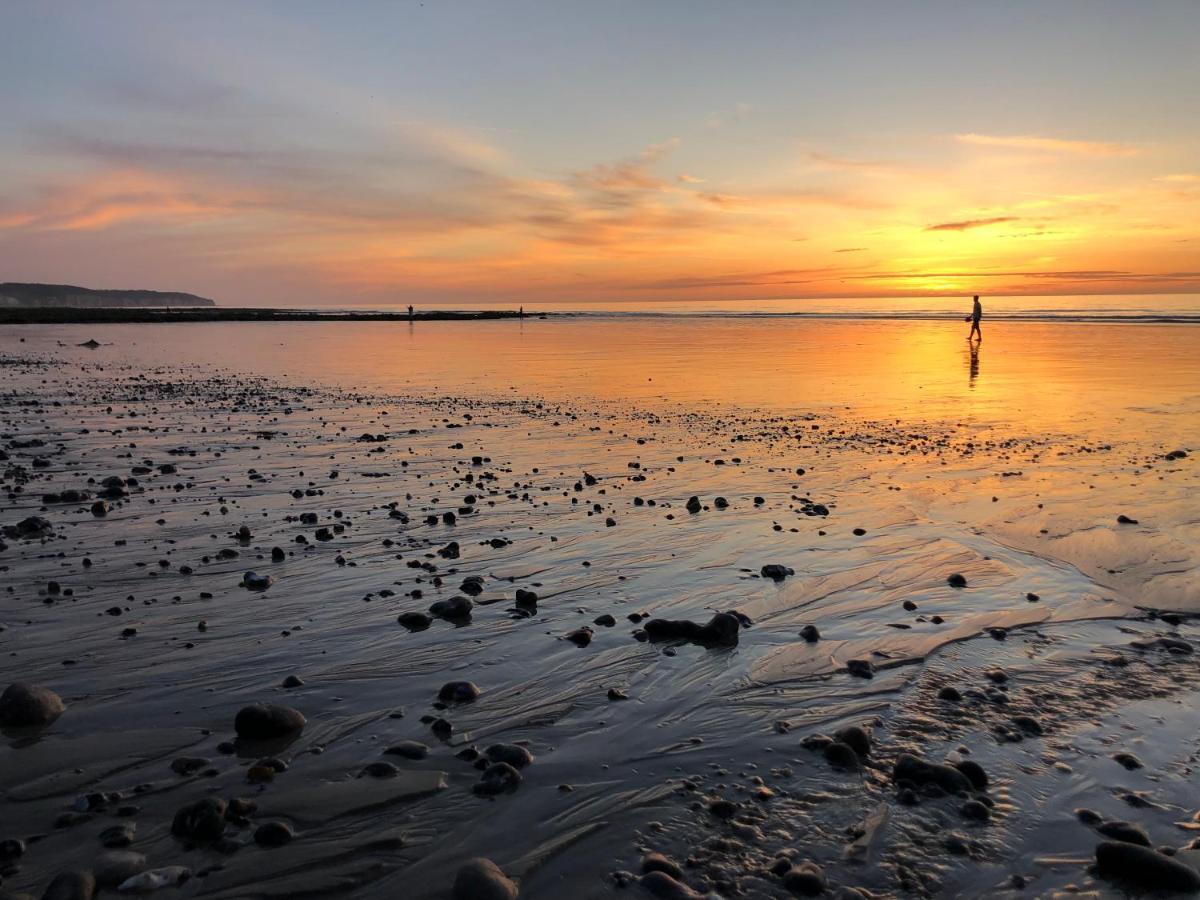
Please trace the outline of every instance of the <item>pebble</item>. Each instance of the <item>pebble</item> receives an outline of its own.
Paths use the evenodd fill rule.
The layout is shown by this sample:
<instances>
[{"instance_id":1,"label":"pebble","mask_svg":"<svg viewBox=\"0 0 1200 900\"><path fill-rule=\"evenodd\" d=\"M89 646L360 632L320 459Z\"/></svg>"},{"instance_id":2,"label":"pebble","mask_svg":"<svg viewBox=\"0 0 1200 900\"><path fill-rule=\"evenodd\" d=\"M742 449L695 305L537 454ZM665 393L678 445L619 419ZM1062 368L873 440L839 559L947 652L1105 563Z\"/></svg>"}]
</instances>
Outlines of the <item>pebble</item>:
<instances>
[{"instance_id":1,"label":"pebble","mask_svg":"<svg viewBox=\"0 0 1200 900\"><path fill-rule=\"evenodd\" d=\"M234 725L238 737L249 740L269 740L288 736L302 730L306 723L305 717L298 711L293 708L281 705L260 703L243 707L237 714Z\"/></svg>"},{"instance_id":2,"label":"pebble","mask_svg":"<svg viewBox=\"0 0 1200 900\"><path fill-rule=\"evenodd\" d=\"M9 685L0 696L0 725L15 727L41 727L51 724L64 712L66 708L61 699L55 692L46 687L18 682Z\"/></svg>"},{"instance_id":3,"label":"pebble","mask_svg":"<svg viewBox=\"0 0 1200 900\"><path fill-rule=\"evenodd\" d=\"M387 748L384 752L385 755L393 755L412 760L420 760L424 759L428 756L429 750L428 746L418 741L412 740L401 741Z\"/></svg>"},{"instance_id":4,"label":"pebble","mask_svg":"<svg viewBox=\"0 0 1200 900\"><path fill-rule=\"evenodd\" d=\"M292 841L296 835L287 823L276 821L270 821L262 824L255 830L253 837L256 844L266 847L280 847Z\"/></svg>"},{"instance_id":5,"label":"pebble","mask_svg":"<svg viewBox=\"0 0 1200 900\"><path fill-rule=\"evenodd\" d=\"M50 883L42 896L42 900L91 900L95 894L97 885L94 875L89 871L65 871L58 874Z\"/></svg>"},{"instance_id":6,"label":"pebble","mask_svg":"<svg viewBox=\"0 0 1200 900\"><path fill-rule=\"evenodd\" d=\"M447 703L465 703L472 702L480 696L481 692L477 685L469 681L452 681L443 685L438 692L438 700Z\"/></svg>"},{"instance_id":7,"label":"pebble","mask_svg":"<svg viewBox=\"0 0 1200 900\"><path fill-rule=\"evenodd\" d=\"M519 771L507 762L496 762L488 766L484 771L480 781L473 786L474 793L483 796L492 796L502 793L514 791L521 783L522 777Z\"/></svg>"},{"instance_id":8,"label":"pebble","mask_svg":"<svg viewBox=\"0 0 1200 900\"><path fill-rule=\"evenodd\" d=\"M955 768L948 765L928 762L908 753L900 755L893 768L892 779L898 783L906 782L918 786L929 784L935 784L950 793L957 793L961 791L971 791L972 785L967 776Z\"/></svg>"},{"instance_id":9,"label":"pebble","mask_svg":"<svg viewBox=\"0 0 1200 900\"><path fill-rule=\"evenodd\" d=\"M821 868L814 863L808 862L792 867L782 877L784 887L793 894L799 896L817 896L825 892L827 886L825 877Z\"/></svg>"},{"instance_id":10,"label":"pebble","mask_svg":"<svg viewBox=\"0 0 1200 900\"><path fill-rule=\"evenodd\" d=\"M667 873L662 871L655 870L644 874L639 879L639 885L648 892L661 900L702 900L703 896Z\"/></svg>"},{"instance_id":11,"label":"pebble","mask_svg":"<svg viewBox=\"0 0 1200 900\"><path fill-rule=\"evenodd\" d=\"M199 800L185 806L177 811L172 822L171 831L174 836L200 843L209 843L217 840L223 835L226 825L225 816L229 805L223 799L209 797Z\"/></svg>"},{"instance_id":12,"label":"pebble","mask_svg":"<svg viewBox=\"0 0 1200 900\"><path fill-rule=\"evenodd\" d=\"M491 860L484 858L476 858L468 861L457 872L453 887L453 900L515 900L518 894L517 885Z\"/></svg>"},{"instance_id":13,"label":"pebble","mask_svg":"<svg viewBox=\"0 0 1200 900\"><path fill-rule=\"evenodd\" d=\"M1200 873L1189 866L1147 847L1119 841L1105 841L1097 845L1095 853L1099 872L1105 878L1115 880L1150 891L1177 892L1200 892Z\"/></svg>"},{"instance_id":14,"label":"pebble","mask_svg":"<svg viewBox=\"0 0 1200 900\"><path fill-rule=\"evenodd\" d=\"M534 756L530 751L521 745L508 743L499 743L488 746L484 751L484 755L490 762L505 763L519 769L524 768L534 762Z\"/></svg>"}]
</instances>

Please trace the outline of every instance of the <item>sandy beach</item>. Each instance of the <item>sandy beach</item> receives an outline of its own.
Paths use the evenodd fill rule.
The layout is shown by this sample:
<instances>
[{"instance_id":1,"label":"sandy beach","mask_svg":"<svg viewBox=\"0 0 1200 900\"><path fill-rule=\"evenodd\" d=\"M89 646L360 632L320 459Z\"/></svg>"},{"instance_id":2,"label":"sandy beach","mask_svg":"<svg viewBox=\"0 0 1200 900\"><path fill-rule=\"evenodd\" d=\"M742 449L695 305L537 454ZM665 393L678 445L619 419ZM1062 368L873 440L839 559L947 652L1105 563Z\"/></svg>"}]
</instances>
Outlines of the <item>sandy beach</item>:
<instances>
[{"instance_id":1,"label":"sandy beach","mask_svg":"<svg viewBox=\"0 0 1200 900\"><path fill-rule=\"evenodd\" d=\"M469 322L367 332L357 324L6 327L4 331L1 684L41 685L62 700L40 724L8 722L0 746L2 889L31 896L92 876L108 889L145 871L180 897L445 896L469 858L491 859L529 898L698 895L785 897L823 886L849 897L1112 893L1112 872L1144 877L1141 845L1166 847L1191 864L1199 681L1195 431L1199 381L1191 326L996 325L972 360L957 326L940 323L794 323L788 357L753 352L780 338L778 323ZM1096 846L1117 836L1120 845L1098 872ZM691 369L686 390L670 375Z\"/></svg>"}]
</instances>

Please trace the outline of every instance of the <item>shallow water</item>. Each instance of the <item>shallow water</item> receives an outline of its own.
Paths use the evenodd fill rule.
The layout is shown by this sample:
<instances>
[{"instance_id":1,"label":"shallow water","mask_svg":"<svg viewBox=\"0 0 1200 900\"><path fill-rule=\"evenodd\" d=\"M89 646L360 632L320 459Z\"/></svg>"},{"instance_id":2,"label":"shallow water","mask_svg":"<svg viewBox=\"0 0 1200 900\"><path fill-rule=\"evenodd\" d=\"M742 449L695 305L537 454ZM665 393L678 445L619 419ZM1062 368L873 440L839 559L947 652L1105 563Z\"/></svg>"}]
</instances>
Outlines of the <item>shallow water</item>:
<instances>
[{"instance_id":1,"label":"shallow water","mask_svg":"<svg viewBox=\"0 0 1200 900\"><path fill-rule=\"evenodd\" d=\"M85 793L117 790L138 807L135 847L157 865L186 864L198 875L177 890L186 896L442 896L463 859L483 854L522 880L523 897L605 896L646 847L693 859L688 880L724 895L785 896L765 867L789 847L822 863L832 881L888 895L985 896L1021 873L1039 894L1097 881L1085 871L1096 837L1070 815L1074 804L1121 811L1120 789L1142 791L1156 806L1131 809L1159 844L1185 840L1173 824L1200 806L1187 787L1196 731L1172 706L1193 706L1196 658L1130 647L1130 640L1196 633L1144 610L1200 612L1195 455L1167 462L1166 451L1194 448L1200 387L1195 331L1188 326L1021 324L992 325L974 362L960 328L940 323L531 320L386 326L359 323L28 328L4 330L3 431L9 469L0 525L40 513L56 528L47 543L12 540L4 553L0 683L23 679L54 687L69 710L44 733L5 735L0 837L23 836L30 849L3 886L38 892L57 870L91 865L115 803L66 828L53 825ZM968 748L992 773L996 815L987 827L963 823L952 800L901 807L887 781L888 760L911 749L936 757ZM231 827L238 850L188 849L168 833L175 808L207 795L255 797L258 821L286 820L299 835L287 848L265 850ZM635 641L628 613L699 620L735 607L754 621L731 649ZM309 723L292 744L221 755L238 707L259 699L296 705ZM497 742L525 741L536 757L516 792L488 801L471 793L480 773L455 753ZM878 754L862 773L835 773L799 740L853 722L873 723ZM395 617L454 594L470 574L485 581L470 622L408 633ZM41 505L41 494L75 487L152 466L103 519L79 504ZM432 751L391 779L357 776L400 739L423 740ZM472 679L485 691L473 704L435 710L437 688L450 679ZM996 736L1017 710L1043 720L1047 736L1014 744ZM246 768L269 750L290 764L269 786L247 785ZM712 797L735 797L744 828L732 831L705 811ZM1144 757L1146 771L1131 775L1107 758L1116 743ZM179 777L168 764L180 755L207 757L211 773ZM951 859L931 835L965 832L972 853ZM516 588L539 593L535 617L513 614ZM959 711L931 698L947 682L969 695ZM999 665L1011 675L1003 704L982 673ZM262 593L238 585L250 568L276 578ZM443 714L455 728L444 742L420 718ZM757 577L769 561L796 569L781 583ZM320 541L302 511L343 529ZM584 649L561 638L583 625L596 633ZM871 660L875 678L850 677L850 659ZM819 625L819 644L798 639L803 625ZM752 800L759 777L776 799ZM453 508L456 525L424 522ZM945 583L952 571L968 577L964 591ZM683 504L695 494L707 508L691 515ZM452 539L461 558L436 555Z\"/></svg>"}]
</instances>

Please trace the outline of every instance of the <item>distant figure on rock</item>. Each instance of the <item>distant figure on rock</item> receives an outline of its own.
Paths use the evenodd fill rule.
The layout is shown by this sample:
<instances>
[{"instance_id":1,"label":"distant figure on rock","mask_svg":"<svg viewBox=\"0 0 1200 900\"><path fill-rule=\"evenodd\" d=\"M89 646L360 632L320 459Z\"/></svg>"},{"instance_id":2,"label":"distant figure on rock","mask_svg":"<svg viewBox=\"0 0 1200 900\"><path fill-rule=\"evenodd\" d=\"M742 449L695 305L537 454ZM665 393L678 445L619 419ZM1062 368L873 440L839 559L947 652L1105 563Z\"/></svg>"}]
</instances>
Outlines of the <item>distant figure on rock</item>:
<instances>
[{"instance_id":1,"label":"distant figure on rock","mask_svg":"<svg viewBox=\"0 0 1200 900\"><path fill-rule=\"evenodd\" d=\"M978 336L980 343L982 339L980 327L980 322L982 315L982 308L978 294L973 296L973 306L971 314L965 321L970 321L972 325L968 338L969 341Z\"/></svg>"},{"instance_id":2,"label":"distant figure on rock","mask_svg":"<svg viewBox=\"0 0 1200 900\"><path fill-rule=\"evenodd\" d=\"M407 308L409 321L413 319L414 311L414 307L410 304Z\"/></svg>"}]
</instances>

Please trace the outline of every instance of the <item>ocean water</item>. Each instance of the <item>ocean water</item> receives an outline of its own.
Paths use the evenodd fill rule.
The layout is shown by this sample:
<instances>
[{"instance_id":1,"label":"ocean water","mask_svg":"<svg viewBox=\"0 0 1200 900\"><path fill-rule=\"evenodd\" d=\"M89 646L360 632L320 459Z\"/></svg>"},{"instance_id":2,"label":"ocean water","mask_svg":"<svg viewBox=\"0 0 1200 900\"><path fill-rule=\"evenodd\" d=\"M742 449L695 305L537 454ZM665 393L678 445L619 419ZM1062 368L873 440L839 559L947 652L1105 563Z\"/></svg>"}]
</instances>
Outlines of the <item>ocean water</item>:
<instances>
[{"instance_id":1,"label":"ocean water","mask_svg":"<svg viewBox=\"0 0 1200 900\"><path fill-rule=\"evenodd\" d=\"M656 317L665 316L729 316L744 317L777 316L847 319L866 318L895 319L961 319L971 311L971 296L958 297L824 298L728 300L683 300L640 298L633 300L584 300L523 301L519 298L499 301L466 300L453 304L456 308L513 310L523 305L525 312L595 317L624 316ZM986 319L1086 321L1097 320L1162 321L1200 321L1200 294L1137 294L986 296L981 297ZM448 308L452 304L442 300L414 304L417 309ZM365 308L384 309L403 309L406 303L379 304ZM347 305L329 308L363 308Z\"/></svg>"},{"instance_id":2,"label":"ocean water","mask_svg":"<svg viewBox=\"0 0 1200 900\"><path fill-rule=\"evenodd\" d=\"M1200 407L1200 328L1186 324L1044 321L983 321L983 343L967 342L968 325L955 321L768 318L724 315L653 318L609 316L453 322L230 323L11 327L0 329L0 347L32 354L69 352L72 359L91 364L192 365L308 383L421 396L536 397L546 399L712 407L784 413L838 410L871 417L936 418L984 424L1010 424L1091 433L1117 418L1139 417L1146 429L1191 433ZM104 344L95 350L74 347L89 338Z\"/></svg>"}]
</instances>

